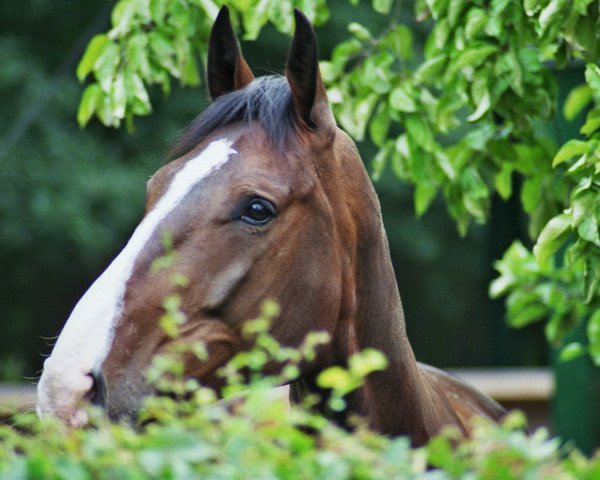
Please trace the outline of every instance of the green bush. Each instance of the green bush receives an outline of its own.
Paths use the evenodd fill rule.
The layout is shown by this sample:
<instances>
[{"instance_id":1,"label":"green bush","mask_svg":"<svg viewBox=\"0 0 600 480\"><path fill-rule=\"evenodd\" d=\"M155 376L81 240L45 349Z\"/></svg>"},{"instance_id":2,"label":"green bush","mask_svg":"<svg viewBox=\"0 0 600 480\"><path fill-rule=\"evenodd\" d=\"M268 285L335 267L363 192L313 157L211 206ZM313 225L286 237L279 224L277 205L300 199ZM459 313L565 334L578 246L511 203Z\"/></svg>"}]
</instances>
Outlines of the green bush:
<instances>
[{"instance_id":1,"label":"green bush","mask_svg":"<svg viewBox=\"0 0 600 480\"><path fill-rule=\"evenodd\" d=\"M204 359L205 351L201 344L174 342L170 352L155 359L148 373L148 379L169 396L149 397L140 413L139 424L110 423L101 410L90 410L91 425L84 429L72 429L53 419L38 420L32 413L14 415L8 424L0 426L0 479L134 479L145 478L178 479L196 478L209 479L386 479L395 478L434 479L457 478L524 479L597 479L600 475L600 450L591 460L550 438L543 428L530 436L523 432L524 418L520 413L511 413L501 427L482 420L475 423L473 439L459 440L456 431L447 430L421 448L411 448L408 438L388 438L372 432L357 418L353 432L345 431L311 410L312 398L303 405L291 405L274 399L272 387L297 376L299 363L314 356L316 347L327 340L322 334L310 334L298 349L282 348L267 332L270 321L277 312L276 305L266 303L261 317L246 324L244 334L255 339L254 349L237 355L219 372L228 382L219 401L213 391L184 376L180 355L188 352ZM360 385L362 379L372 371L385 368L385 360L377 352L365 351L350 359L348 370L337 368L324 371L319 380L321 386L332 388L331 409L343 408L343 395ZM174 338L182 321L176 300L172 296L165 301L167 312L161 322ZM259 373L270 360L281 364L281 373L268 378Z\"/></svg>"}]
</instances>

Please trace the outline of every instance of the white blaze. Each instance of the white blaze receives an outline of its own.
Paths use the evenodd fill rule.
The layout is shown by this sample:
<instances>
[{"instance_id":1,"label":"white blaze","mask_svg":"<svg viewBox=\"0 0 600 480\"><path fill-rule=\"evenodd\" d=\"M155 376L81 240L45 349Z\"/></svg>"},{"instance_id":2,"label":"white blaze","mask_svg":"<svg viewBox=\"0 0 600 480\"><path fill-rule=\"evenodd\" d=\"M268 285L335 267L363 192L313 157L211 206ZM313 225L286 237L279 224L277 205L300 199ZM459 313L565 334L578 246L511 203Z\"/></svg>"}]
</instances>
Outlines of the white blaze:
<instances>
[{"instance_id":1,"label":"white blaze","mask_svg":"<svg viewBox=\"0 0 600 480\"><path fill-rule=\"evenodd\" d=\"M45 361L43 374L38 385L38 415L53 414L77 424L85 421L76 410L77 404L93 385L89 374L95 368L99 368L109 352L113 339L116 323L122 313L126 284L132 273L136 259L161 222L200 181L222 166L234 152L231 140L221 139L211 143L195 157L189 160L174 176L166 192L138 226L126 246L101 275L91 286L77 304L68 319L49 358Z\"/></svg>"}]
</instances>

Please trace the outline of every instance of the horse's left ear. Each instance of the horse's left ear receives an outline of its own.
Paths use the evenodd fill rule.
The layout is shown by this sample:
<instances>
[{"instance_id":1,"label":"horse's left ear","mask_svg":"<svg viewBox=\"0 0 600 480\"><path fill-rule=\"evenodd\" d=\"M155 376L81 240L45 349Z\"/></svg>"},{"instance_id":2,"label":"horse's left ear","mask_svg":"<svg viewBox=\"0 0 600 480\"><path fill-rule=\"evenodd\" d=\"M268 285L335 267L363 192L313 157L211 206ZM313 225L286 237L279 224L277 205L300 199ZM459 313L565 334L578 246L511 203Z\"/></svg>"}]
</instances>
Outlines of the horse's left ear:
<instances>
[{"instance_id":1,"label":"horse's left ear","mask_svg":"<svg viewBox=\"0 0 600 480\"><path fill-rule=\"evenodd\" d=\"M236 37L232 27L228 8L224 5L219 12L211 31L208 47L207 76L207 82L210 95L213 100L224 94L244 87L254 80L254 76L243 57Z\"/></svg>"},{"instance_id":2,"label":"horse's left ear","mask_svg":"<svg viewBox=\"0 0 600 480\"><path fill-rule=\"evenodd\" d=\"M300 120L310 127L319 127L336 125L327 100L326 91L321 76L318 63L318 50L316 34L309 20L300 10L295 9L295 31L286 66L286 76L292 92L294 109Z\"/></svg>"}]
</instances>

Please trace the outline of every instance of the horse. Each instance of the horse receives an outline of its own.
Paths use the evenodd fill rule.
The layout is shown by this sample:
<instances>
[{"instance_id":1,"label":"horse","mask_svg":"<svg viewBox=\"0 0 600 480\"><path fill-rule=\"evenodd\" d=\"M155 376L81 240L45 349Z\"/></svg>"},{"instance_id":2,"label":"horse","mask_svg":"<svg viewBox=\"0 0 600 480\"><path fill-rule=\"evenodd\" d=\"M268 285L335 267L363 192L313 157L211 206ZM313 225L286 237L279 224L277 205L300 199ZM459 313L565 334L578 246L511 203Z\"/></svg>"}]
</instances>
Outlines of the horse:
<instances>
[{"instance_id":1,"label":"horse","mask_svg":"<svg viewBox=\"0 0 600 480\"><path fill-rule=\"evenodd\" d=\"M319 71L317 37L309 21L299 10L295 10L295 30L284 74L255 78L240 50L226 7L221 8L208 39L207 84L212 104L192 122L171 150L168 162L148 180L145 215L124 248L77 302L45 364L38 386L38 415L55 416L74 426L86 425L86 401L102 405L111 419L133 418L145 397L156 393L143 376L154 355L165 351L172 341L158 324L164 310L161 302L174 288L166 275L153 275L151 265L164 252L162 240L165 231L171 235L174 259L169 271L182 273L190 282L177 288L187 321L180 330L183 341L203 341L208 351L208 360L186 359L185 375L217 390L221 383L215 371L245 346L241 332L244 321L257 315L265 298L275 299L281 311L268 330L281 345L298 346L309 331L328 332L332 342L320 348L315 360L302 366L298 379L291 384L290 395L295 401L310 393L323 393L317 384L317 375L329 366L346 365L350 355L369 347L383 352L390 363L386 369L369 374L362 386L346 396L347 409L336 420L348 422L351 414L362 416L371 428L383 434L409 436L414 445L421 445L446 426L453 426L468 437L472 416L483 416L498 421L505 414L501 406L463 382L435 368L417 363L406 333L404 316L376 194L353 140L336 125Z\"/></svg>"}]
</instances>

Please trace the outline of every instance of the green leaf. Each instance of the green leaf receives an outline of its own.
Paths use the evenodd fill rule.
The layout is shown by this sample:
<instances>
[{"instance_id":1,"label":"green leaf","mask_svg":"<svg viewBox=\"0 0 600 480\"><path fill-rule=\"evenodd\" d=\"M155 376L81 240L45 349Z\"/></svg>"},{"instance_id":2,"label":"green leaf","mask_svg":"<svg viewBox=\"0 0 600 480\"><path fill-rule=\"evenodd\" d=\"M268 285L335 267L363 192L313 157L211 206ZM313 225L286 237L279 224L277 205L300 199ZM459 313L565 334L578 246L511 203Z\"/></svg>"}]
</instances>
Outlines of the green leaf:
<instances>
[{"instance_id":1,"label":"green leaf","mask_svg":"<svg viewBox=\"0 0 600 480\"><path fill-rule=\"evenodd\" d=\"M342 394L344 394L352 390L355 384L355 382L350 373L341 367L335 366L322 371L317 378L317 385L322 388L332 389Z\"/></svg>"},{"instance_id":2,"label":"green leaf","mask_svg":"<svg viewBox=\"0 0 600 480\"><path fill-rule=\"evenodd\" d=\"M390 49L395 56L402 60L410 60L413 56L413 42L411 30L403 25L399 25L394 28L381 40L380 44Z\"/></svg>"},{"instance_id":3,"label":"green leaf","mask_svg":"<svg viewBox=\"0 0 600 480\"><path fill-rule=\"evenodd\" d=\"M351 134L358 141L362 141L364 137L366 126L370 118L376 103L378 99L378 95L372 94L364 98L354 105L352 116L353 126Z\"/></svg>"},{"instance_id":4,"label":"green leaf","mask_svg":"<svg viewBox=\"0 0 600 480\"><path fill-rule=\"evenodd\" d=\"M139 72L143 76L147 78L151 75L151 71L149 63L147 45L148 47L148 36L144 34L138 34L129 38L126 45L126 55L128 68L133 71Z\"/></svg>"},{"instance_id":5,"label":"green leaf","mask_svg":"<svg viewBox=\"0 0 600 480\"><path fill-rule=\"evenodd\" d=\"M415 79L417 83L435 83L439 78L446 66L447 60L448 58L446 54L440 54L429 59L422 63L415 73Z\"/></svg>"},{"instance_id":6,"label":"green leaf","mask_svg":"<svg viewBox=\"0 0 600 480\"><path fill-rule=\"evenodd\" d=\"M293 10L291 2L283 1L272 1L269 6L269 11L268 15L271 21L280 32L287 33L293 31Z\"/></svg>"},{"instance_id":7,"label":"green leaf","mask_svg":"<svg viewBox=\"0 0 600 480\"><path fill-rule=\"evenodd\" d=\"M576 156L584 154L588 148L588 143L584 141L576 140L570 140L564 144L556 154L554 158L552 163L553 167L554 167L565 161L570 159Z\"/></svg>"},{"instance_id":8,"label":"green leaf","mask_svg":"<svg viewBox=\"0 0 600 480\"><path fill-rule=\"evenodd\" d=\"M498 47L494 45L485 45L480 47L468 49L459 56L454 63L454 68L461 69L467 67L474 67L478 66L490 56L498 51Z\"/></svg>"},{"instance_id":9,"label":"green leaf","mask_svg":"<svg viewBox=\"0 0 600 480\"><path fill-rule=\"evenodd\" d=\"M600 113L595 109L590 112L587 117L586 122L581 128L580 132L585 135L590 136L600 127Z\"/></svg>"},{"instance_id":10,"label":"green leaf","mask_svg":"<svg viewBox=\"0 0 600 480\"><path fill-rule=\"evenodd\" d=\"M153 22L158 25L162 25L166 16L167 8L169 0L150 0L149 5L150 12Z\"/></svg>"},{"instance_id":11,"label":"green leaf","mask_svg":"<svg viewBox=\"0 0 600 480\"><path fill-rule=\"evenodd\" d=\"M388 103L381 102L377 108L369 124L369 134L371 139L376 146L381 147L387 138L388 133L391 121Z\"/></svg>"},{"instance_id":12,"label":"green leaf","mask_svg":"<svg viewBox=\"0 0 600 480\"><path fill-rule=\"evenodd\" d=\"M430 152L434 150L435 144L435 140L429 124L417 113L409 113L405 118L404 124L410 140L414 141L425 151Z\"/></svg>"},{"instance_id":13,"label":"green leaf","mask_svg":"<svg viewBox=\"0 0 600 480\"><path fill-rule=\"evenodd\" d=\"M490 109L491 103L490 95L488 90L485 91L481 100L477 106L476 110L470 115L466 118L470 122L474 122L478 120Z\"/></svg>"},{"instance_id":14,"label":"green leaf","mask_svg":"<svg viewBox=\"0 0 600 480\"><path fill-rule=\"evenodd\" d=\"M348 26L348 31L354 35L358 39L362 41L368 41L372 39L372 35L368 29L362 25L356 22L351 22Z\"/></svg>"},{"instance_id":15,"label":"green leaf","mask_svg":"<svg viewBox=\"0 0 600 480\"><path fill-rule=\"evenodd\" d=\"M589 345L590 354L596 366L600 366L600 309L597 309L592 315L588 321L587 330L587 335L590 346Z\"/></svg>"},{"instance_id":16,"label":"green leaf","mask_svg":"<svg viewBox=\"0 0 600 480\"><path fill-rule=\"evenodd\" d=\"M434 186L430 184L426 183L417 183L414 196L415 207L415 211L418 216L422 216L427 210L436 196L438 189Z\"/></svg>"},{"instance_id":17,"label":"green leaf","mask_svg":"<svg viewBox=\"0 0 600 480\"><path fill-rule=\"evenodd\" d=\"M584 84L573 88L569 93L565 101L563 108L563 113L565 118L570 121L574 119L585 107L593 98L593 93L591 88L588 85Z\"/></svg>"},{"instance_id":18,"label":"green leaf","mask_svg":"<svg viewBox=\"0 0 600 480\"><path fill-rule=\"evenodd\" d=\"M118 45L112 42L105 43L101 53L99 55L94 64L94 70L96 78L101 88L106 94L110 94L110 89L112 85L114 75L120 62L120 49Z\"/></svg>"},{"instance_id":19,"label":"green leaf","mask_svg":"<svg viewBox=\"0 0 600 480\"><path fill-rule=\"evenodd\" d=\"M559 358L561 362L568 362L573 360L583 355L586 351L582 344L578 342L572 342L567 345L561 349Z\"/></svg>"},{"instance_id":20,"label":"green leaf","mask_svg":"<svg viewBox=\"0 0 600 480\"><path fill-rule=\"evenodd\" d=\"M466 22L465 31L465 35L467 39L471 40L477 37L483 30L488 20L488 16L484 10L479 8L471 8L468 13Z\"/></svg>"},{"instance_id":21,"label":"green leaf","mask_svg":"<svg viewBox=\"0 0 600 480\"><path fill-rule=\"evenodd\" d=\"M543 229L540 234L536 244L533 250L535 257L540 265L544 265L563 244L571 231L571 215L564 213L556 216L549 221Z\"/></svg>"},{"instance_id":22,"label":"green leaf","mask_svg":"<svg viewBox=\"0 0 600 480\"><path fill-rule=\"evenodd\" d=\"M457 176L457 172L449 157L445 152L441 151L436 151L435 156L436 162L441 169L445 174L448 179L452 182L456 180Z\"/></svg>"},{"instance_id":23,"label":"green leaf","mask_svg":"<svg viewBox=\"0 0 600 480\"><path fill-rule=\"evenodd\" d=\"M508 314L510 325L515 328L522 328L543 319L548 313L548 309L535 294L521 291L517 289L509 298L508 305Z\"/></svg>"},{"instance_id":24,"label":"green leaf","mask_svg":"<svg viewBox=\"0 0 600 480\"><path fill-rule=\"evenodd\" d=\"M111 101L113 112L113 116L118 119L123 119L125 115L126 101L127 97L125 87L125 80L122 72L115 76L111 89Z\"/></svg>"},{"instance_id":25,"label":"green leaf","mask_svg":"<svg viewBox=\"0 0 600 480\"><path fill-rule=\"evenodd\" d=\"M590 88L595 92L600 92L600 67L595 64L591 63L587 64L585 74L586 81Z\"/></svg>"},{"instance_id":26,"label":"green leaf","mask_svg":"<svg viewBox=\"0 0 600 480\"><path fill-rule=\"evenodd\" d=\"M579 236L588 241L599 247L600 247L600 243L599 228L598 222L595 216L592 214L583 218L577 229Z\"/></svg>"},{"instance_id":27,"label":"green leaf","mask_svg":"<svg viewBox=\"0 0 600 480\"><path fill-rule=\"evenodd\" d=\"M251 11L246 12L243 16L244 31L243 40L255 40L258 36L262 28L268 20L268 11L270 0L259 0L256 2L252 2Z\"/></svg>"},{"instance_id":28,"label":"green leaf","mask_svg":"<svg viewBox=\"0 0 600 480\"><path fill-rule=\"evenodd\" d=\"M517 276L510 274L504 274L493 280L490 284L489 290L489 294L490 298L495 299L507 294L512 287L517 284Z\"/></svg>"},{"instance_id":29,"label":"green leaf","mask_svg":"<svg viewBox=\"0 0 600 480\"><path fill-rule=\"evenodd\" d=\"M381 14L387 14L390 12L392 4L393 4L393 0L372 0L372 6L375 11Z\"/></svg>"},{"instance_id":30,"label":"green leaf","mask_svg":"<svg viewBox=\"0 0 600 480\"><path fill-rule=\"evenodd\" d=\"M352 374L362 378L375 371L385 370L388 366L388 362L384 354L376 349L367 348L357 353L353 354L349 361L349 367Z\"/></svg>"},{"instance_id":31,"label":"green leaf","mask_svg":"<svg viewBox=\"0 0 600 480\"><path fill-rule=\"evenodd\" d=\"M543 30L546 30L550 25L561 13L563 8L567 2L564 0L551 0L545 8L544 7L539 16L539 23Z\"/></svg>"},{"instance_id":32,"label":"green leaf","mask_svg":"<svg viewBox=\"0 0 600 480\"><path fill-rule=\"evenodd\" d=\"M401 83L398 87L394 88L390 94L389 99L389 103L392 108L399 111L410 112L414 112L417 110L417 106L412 96L410 88L406 83Z\"/></svg>"},{"instance_id":33,"label":"green leaf","mask_svg":"<svg viewBox=\"0 0 600 480\"><path fill-rule=\"evenodd\" d=\"M77 115L77 120L80 127L83 128L88 122L100 104L103 94L101 88L96 82L86 87L82 96Z\"/></svg>"},{"instance_id":34,"label":"green leaf","mask_svg":"<svg viewBox=\"0 0 600 480\"><path fill-rule=\"evenodd\" d=\"M137 10L137 2L133 0L120 0L113 8L111 16L111 21L113 28L110 33L112 39L113 38L127 34L131 29L134 17Z\"/></svg>"},{"instance_id":35,"label":"green leaf","mask_svg":"<svg viewBox=\"0 0 600 480\"><path fill-rule=\"evenodd\" d=\"M76 74L79 81L82 82L85 78L92 70L98 58L103 51L106 45L110 40L106 34L96 34L89 43L83 56L77 67Z\"/></svg>"},{"instance_id":36,"label":"green leaf","mask_svg":"<svg viewBox=\"0 0 600 480\"><path fill-rule=\"evenodd\" d=\"M495 176L494 181L494 185L496 190L500 196L503 200L507 200L511 197L512 191L512 178L513 166L507 163L503 163L500 172Z\"/></svg>"}]
</instances>

